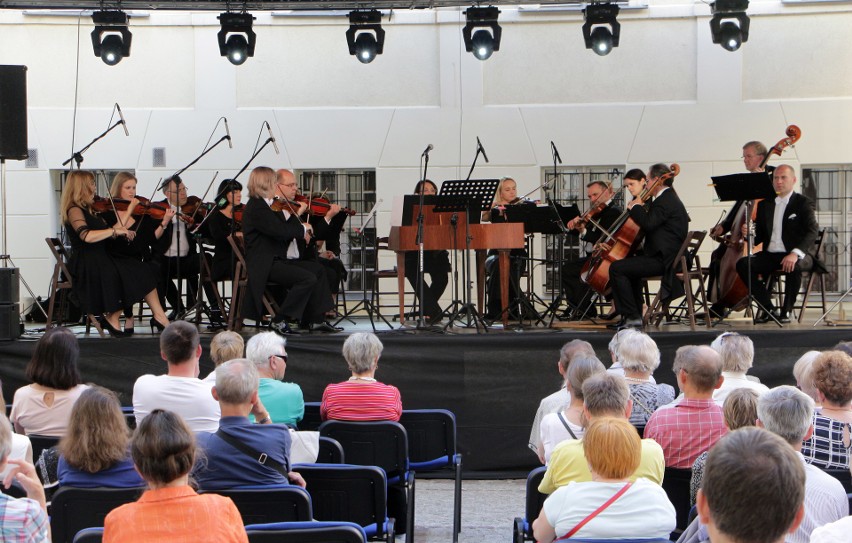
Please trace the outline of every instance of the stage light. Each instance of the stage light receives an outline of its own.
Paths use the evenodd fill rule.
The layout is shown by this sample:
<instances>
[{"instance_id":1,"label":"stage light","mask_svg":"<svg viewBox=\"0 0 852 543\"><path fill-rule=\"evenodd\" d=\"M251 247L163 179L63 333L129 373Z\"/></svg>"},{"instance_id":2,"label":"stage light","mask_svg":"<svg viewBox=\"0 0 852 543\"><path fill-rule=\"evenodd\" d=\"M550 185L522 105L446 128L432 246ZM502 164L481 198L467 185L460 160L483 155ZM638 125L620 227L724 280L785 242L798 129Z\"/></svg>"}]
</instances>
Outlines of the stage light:
<instances>
[{"instance_id":1,"label":"stage light","mask_svg":"<svg viewBox=\"0 0 852 543\"><path fill-rule=\"evenodd\" d=\"M586 49L592 49L597 55L604 56L609 54L614 47L618 47L620 36L620 24L616 19L620 9L616 4L593 2L583 9L585 21L582 28Z\"/></svg>"},{"instance_id":2,"label":"stage light","mask_svg":"<svg viewBox=\"0 0 852 543\"><path fill-rule=\"evenodd\" d=\"M122 11L96 11L91 14L95 27L91 34L94 55L101 57L104 63L111 66L115 65L130 54L132 35L128 28L129 19L126 13Z\"/></svg>"},{"instance_id":3,"label":"stage light","mask_svg":"<svg viewBox=\"0 0 852 543\"><path fill-rule=\"evenodd\" d=\"M361 62L365 64L372 62L377 55L382 54L385 36L385 32L381 26L381 13L377 10L356 10L349 13L350 26L346 33L346 37L350 55L354 55Z\"/></svg>"},{"instance_id":4,"label":"stage light","mask_svg":"<svg viewBox=\"0 0 852 543\"><path fill-rule=\"evenodd\" d=\"M230 62L235 65L241 65L249 57L253 57L256 43L256 35L252 29L253 21L255 17L248 13L223 12L218 17L222 29L217 33L220 55L227 57Z\"/></svg>"},{"instance_id":5,"label":"stage light","mask_svg":"<svg viewBox=\"0 0 852 543\"><path fill-rule=\"evenodd\" d=\"M494 51L499 51L502 31L497 21L500 12L497 7L490 6L488 7L472 7L465 11L466 17L466 24L463 30L463 37L466 51L471 52L480 60L488 60Z\"/></svg>"},{"instance_id":6,"label":"stage light","mask_svg":"<svg viewBox=\"0 0 852 543\"><path fill-rule=\"evenodd\" d=\"M719 44L728 51L737 51L743 43L748 40L750 20L746 12L749 4L748 0L718 0L711 4L711 12L713 16L710 22L712 40L714 44Z\"/></svg>"}]
</instances>

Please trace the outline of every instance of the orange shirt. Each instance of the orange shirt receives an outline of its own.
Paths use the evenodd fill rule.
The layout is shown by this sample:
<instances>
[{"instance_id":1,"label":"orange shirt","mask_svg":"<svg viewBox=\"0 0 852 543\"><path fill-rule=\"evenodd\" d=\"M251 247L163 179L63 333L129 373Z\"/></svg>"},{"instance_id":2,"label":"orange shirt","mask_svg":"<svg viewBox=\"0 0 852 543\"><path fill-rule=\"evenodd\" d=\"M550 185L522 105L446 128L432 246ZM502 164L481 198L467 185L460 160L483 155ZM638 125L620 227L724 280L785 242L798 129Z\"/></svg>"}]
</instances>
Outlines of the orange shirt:
<instances>
[{"instance_id":1,"label":"orange shirt","mask_svg":"<svg viewBox=\"0 0 852 543\"><path fill-rule=\"evenodd\" d=\"M249 543L238 509L229 498L213 494L197 494L189 485L147 490L137 502L120 506L108 514L105 521L104 543L200 543L213 541L224 543Z\"/></svg>"}]
</instances>

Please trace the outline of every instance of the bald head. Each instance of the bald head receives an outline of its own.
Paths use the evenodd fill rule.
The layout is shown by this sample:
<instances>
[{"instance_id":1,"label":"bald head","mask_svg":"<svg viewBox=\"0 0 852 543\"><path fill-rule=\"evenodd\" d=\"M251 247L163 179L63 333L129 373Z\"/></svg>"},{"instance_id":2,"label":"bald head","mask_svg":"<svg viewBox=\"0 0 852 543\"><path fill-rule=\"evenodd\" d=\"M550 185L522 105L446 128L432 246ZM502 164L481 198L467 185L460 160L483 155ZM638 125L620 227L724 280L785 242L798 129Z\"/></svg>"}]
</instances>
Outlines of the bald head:
<instances>
[{"instance_id":1,"label":"bald head","mask_svg":"<svg viewBox=\"0 0 852 543\"><path fill-rule=\"evenodd\" d=\"M680 347L677 351L673 365L673 369L678 378L678 382L687 397L712 395L713 390L721 385L722 362L719 353L708 346L687 345Z\"/></svg>"},{"instance_id":2,"label":"bald head","mask_svg":"<svg viewBox=\"0 0 852 543\"><path fill-rule=\"evenodd\" d=\"M276 171L277 179L276 179L277 183L282 184L289 180L295 181L295 177L294 173L290 170L286 169L279 169Z\"/></svg>"}]
</instances>

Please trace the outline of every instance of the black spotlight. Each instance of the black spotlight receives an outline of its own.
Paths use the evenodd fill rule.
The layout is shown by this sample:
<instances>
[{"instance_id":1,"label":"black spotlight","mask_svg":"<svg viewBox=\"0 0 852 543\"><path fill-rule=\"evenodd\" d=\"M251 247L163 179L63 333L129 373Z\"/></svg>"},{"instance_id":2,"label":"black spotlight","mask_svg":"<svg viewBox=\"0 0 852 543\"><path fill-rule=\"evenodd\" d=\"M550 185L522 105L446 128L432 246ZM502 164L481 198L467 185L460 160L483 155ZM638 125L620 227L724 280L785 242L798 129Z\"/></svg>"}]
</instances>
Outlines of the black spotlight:
<instances>
[{"instance_id":1,"label":"black spotlight","mask_svg":"<svg viewBox=\"0 0 852 543\"><path fill-rule=\"evenodd\" d=\"M748 40L750 20L746 13L749 4L748 0L718 0L711 4L711 12L713 16L710 22L711 32L713 43L722 45L727 51L737 51L743 43Z\"/></svg>"},{"instance_id":2,"label":"black spotlight","mask_svg":"<svg viewBox=\"0 0 852 543\"><path fill-rule=\"evenodd\" d=\"M471 52L480 60L488 60L494 51L499 51L502 31L497 21L500 12L497 7L491 6L487 7L471 7L466 10L466 24L463 30L463 37L466 51Z\"/></svg>"},{"instance_id":3,"label":"black spotlight","mask_svg":"<svg viewBox=\"0 0 852 543\"><path fill-rule=\"evenodd\" d=\"M242 65L247 58L254 56L256 40L256 35L252 29L253 21L255 17L248 13L241 13L223 12L218 17L222 28L217 34L220 53L221 56L226 56L233 65Z\"/></svg>"},{"instance_id":4,"label":"black spotlight","mask_svg":"<svg viewBox=\"0 0 852 543\"><path fill-rule=\"evenodd\" d=\"M377 55L382 54L385 36L385 32L381 27L381 13L377 10L356 10L349 13L350 26L346 33L346 37L350 55L354 55L361 62L366 64L372 62Z\"/></svg>"},{"instance_id":5,"label":"black spotlight","mask_svg":"<svg viewBox=\"0 0 852 543\"><path fill-rule=\"evenodd\" d=\"M126 13L122 11L94 11L92 17L95 27L91 34L94 56L100 56L104 63L111 66L116 64L126 57L130 55L132 35L128 28L129 19Z\"/></svg>"},{"instance_id":6,"label":"black spotlight","mask_svg":"<svg viewBox=\"0 0 852 543\"><path fill-rule=\"evenodd\" d=\"M597 54L601 56L609 54L611 50L619 45L620 31L620 24L616 19L620 9L616 4L593 2L583 9L585 21L582 28L586 48L591 49Z\"/></svg>"}]
</instances>

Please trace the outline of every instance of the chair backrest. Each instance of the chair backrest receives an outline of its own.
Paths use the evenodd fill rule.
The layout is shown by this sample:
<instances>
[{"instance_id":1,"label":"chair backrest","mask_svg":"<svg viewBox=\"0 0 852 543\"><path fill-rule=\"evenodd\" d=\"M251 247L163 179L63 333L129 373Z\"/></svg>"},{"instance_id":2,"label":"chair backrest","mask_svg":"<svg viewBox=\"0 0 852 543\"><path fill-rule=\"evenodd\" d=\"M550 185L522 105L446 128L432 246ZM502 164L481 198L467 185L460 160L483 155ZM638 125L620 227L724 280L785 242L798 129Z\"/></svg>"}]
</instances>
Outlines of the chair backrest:
<instances>
[{"instance_id":1,"label":"chair backrest","mask_svg":"<svg viewBox=\"0 0 852 543\"><path fill-rule=\"evenodd\" d=\"M323 422L321 417L320 410L321 402L305 402L304 407L304 414L302 420L298 423L299 430L317 431L322 423Z\"/></svg>"},{"instance_id":2,"label":"chair backrest","mask_svg":"<svg viewBox=\"0 0 852 543\"><path fill-rule=\"evenodd\" d=\"M100 527L94 528L87 528L80 531L74 536L73 543L102 543L104 529Z\"/></svg>"},{"instance_id":3,"label":"chair backrest","mask_svg":"<svg viewBox=\"0 0 852 543\"><path fill-rule=\"evenodd\" d=\"M345 461L345 454L342 445L334 439L329 437L319 436L319 448L317 458L317 463L336 464L343 464Z\"/></svg>"},{"instance_id":4,"label":"chair backrest","mask_svg":"<svg viewBox=\"0 0 852 543\"><path fill-rule=\"evenodd\" d=\"M399 423L406 429L408 441L408 452L410 467L418 471L441 468L452 464L456 451L456 421L453 413L443 409L425 409L421 410L403 410Z\"/></svg>"},{"instance_id":5,"label":"chair backrest","mask_svg":"<svg viewBox=\"0 0 852 543\"><path fill-rule=\"evenodd\" d=\"M271 487L251 487L220 490L200 491L204 493L213 493L228 497L233 501L240 513L244 525L279 522L309 521L313 519L311 497L305 489L297 486L273 486Z\"/></svg>"},{"instance_id":6,"label":"chair backrest","mask_svg":"<svg viewBox=\"0 0 852 543\"><path fill-rule=\"evenodd\" d=\"M703 242L707 235L707 231L689 231L686 239L680 250L681 252L678 257L678 261L680 266L679 272L686 274L691 270L696 269L696 267L700 268L700 263L698 253Z\"/></svg>"},{"instance_id":7,"label":"chair backrest","mask_svg":"<svg viewBox=\"0 0 852 543\"><path fill-rule=\"evenodd\" d=\"M367 536L363 528L355 523L347 522L325 522L313 521L309 522L275 523L271 524L247 525L246 530L250 543L363 543L367 541Z\"/></svg>"},{"instance_id":8,"label":"chair backrest","mask_svg":"<svg viewBox=\"0 0 852 543\"><path fill-rule=\"evenodd\" d=\"M546 466L541 466L531 471L527 477L526 488L525 517L529 530L528 536L532 539L532 523L539 516L544 502L548 495L539 492L538 488L543 479L546 470Z\"/></svg>"},{"instance_id":9,"label":"chair backrest","mask_svg":"<svg viewBox=\"0 0 852 543\"><path fill-rule=\"evenodd\" d=\"M69 487L60 487L52 498L50 519L52 535L52 542L57 543L71 543L77 533L85 528L102 527L107 514L118 506L136 501L146 489L142 488L100 488L88 489Z\"/></svg>"},{"instance_id":10,"label":"chair backrest","mask_svg":"<svg viewBox=\"0 0 852 543\"><path fill-rule=\"evenodd\" d=\"M59 437L47 436L35 434L28 434L27 436L29 439L32 447L33 459L36 462L41 455L42 451L58 445L60 439Z\"/></svg>"},{"instance_id":11,"label":"chair backrest","mask_svg":"<svg viewBox=\"0 0 852 543\"><path fill-rule=\"evenodd\" d=\"M675 508L677 521L675 526L682 531L688 526L688 518L691 507L690 486L692 470L667 467L665 467L664 478L662 485L670 501Z\"/></svg>"},{"instance_id":12,"label":"chair backrest","mask_svg":"<svg viewBox=\"0 0 852 543\"><path fill-rule=\"evenodd\" d=\"M387 518L387 482L385 472L380 468L373 466L359 466L347 464L298 464L293 467L306 481L312 499L314 519L322 521L343 521L352 522L365 528L369 535L382 534L393 530L392 525Z\"/></svg>"},{"instance_id":13,"label":"chair backrest","mask_svg":"<svg viewBox=\"0 0 852 543\"><path fill-rule=\"evenodd\" d=\"M57 283L54 288L71 288L71 274L67 267L68 255L64 245L59 238L53 238L49 237L45 239L55 260L54 279ZM59 281L60 277L64 277L64 282Z\"/></svg>"},{"instance_id":14,"label":"chair backrest","mask_svg":"<svg viewBox=\"0 0 852 543\"><path fill-rule=\"evenodd\" d=\"M843 486L846 493L852 493L852 474L849 469L844 469L836 468L828 469L824 468L823 471L830 475L839 481Z\"/></svg>"},{"instance_id":15,"label":"chair backrest","mask_svg":"<svg viewBox=\"0 0 852 543\"><path fill-rule=\"evenodd\" d=\"M331 437L336 440L342 445L348 464L368 466L378 466L384 470L390 482L408 472L408 443L406 431L402 425L392 421L354 422L330 420L323 423L319 429L321 436Z\"/></svg>"},{"instance_id":16,"label":"chair backrest","mask_svg":"<svg viewBox=\"0 0 852 543\"><path fill-rule=\"evenodd\" d=\"M232 234L227 237L228 241L237 260L235 268L234 277L234 282L245 281L247 277L247 269L245 257L244 242L243 237L236 234Z\"/></svg>"}]
</instances>

